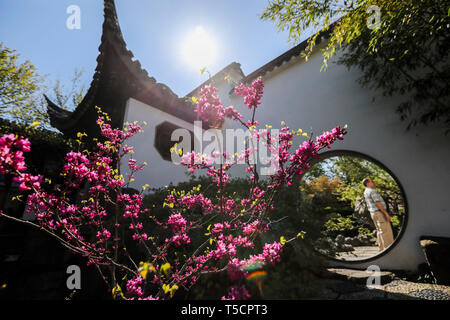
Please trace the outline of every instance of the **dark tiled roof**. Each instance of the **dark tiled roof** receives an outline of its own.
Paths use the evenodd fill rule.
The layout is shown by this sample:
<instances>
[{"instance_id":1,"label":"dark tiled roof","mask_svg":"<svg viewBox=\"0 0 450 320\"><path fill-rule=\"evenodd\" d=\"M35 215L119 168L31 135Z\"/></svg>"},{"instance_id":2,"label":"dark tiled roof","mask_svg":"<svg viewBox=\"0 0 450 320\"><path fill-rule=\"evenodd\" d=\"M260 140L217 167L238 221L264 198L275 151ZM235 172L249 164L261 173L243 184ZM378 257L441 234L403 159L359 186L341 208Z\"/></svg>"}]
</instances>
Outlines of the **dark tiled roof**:
<instances>
[{"instance_id":1,"label":"dark tiled roof","mask_svg":"<svg viewBox=\"0 0 450 320\"><path fill-rule=\"evenodd\" d=\"M196 94L196 92L204 86L214 81L224 80L224 77L228 75L230 71L234 70L243 77L245 77L244 73L243 73L241 68L241 64L236 62L233 62L218 72L213 76L209 79L207 80L187 94L186 97L191 97Z\"/></svg>"},{"instance_id":2,"label":"dark tiled roof","mask_svg":"<svg viewBox=\"0 0 450 320\"><path fill-rule=\"evenodd\" d=\"M90 125L95 126L95 122L91 124L96 105L100 106L111 115L116 127L120 126L123 120L126 98L133 97L145 103L190 122L196 119L192 104L188 99L180 98L167 86L156 81L154 77L149 77L148 72L142 68L140 62L133 59L133 53L127 49L119 24L114 0L104 0L104 18L101 42L97 59L97 66L90 86L84 98L73 112L65 111L47 98L49 116L52 126L67 134L72 135ZM85 123L89 118L89 124Z\"/></svg>"},{"instance_id":3,"label":"dark tiled roof","mask_svg":"<svg viewBox=\"0 0 450 320\"><path fill-rule=\"evenodd\" d=\"M256 70L249 74L241 80L241 83L249 84L258 77L263 76L267 73L272 71L276 68L281 66L283 63L287 62L292 58L301 54L306 48L308 44L308 38L294 47ZM327 39L329 36L329 31L323 31L318 37L316 44L317 46L323 39Z\"/></svg>"}]
</instances>

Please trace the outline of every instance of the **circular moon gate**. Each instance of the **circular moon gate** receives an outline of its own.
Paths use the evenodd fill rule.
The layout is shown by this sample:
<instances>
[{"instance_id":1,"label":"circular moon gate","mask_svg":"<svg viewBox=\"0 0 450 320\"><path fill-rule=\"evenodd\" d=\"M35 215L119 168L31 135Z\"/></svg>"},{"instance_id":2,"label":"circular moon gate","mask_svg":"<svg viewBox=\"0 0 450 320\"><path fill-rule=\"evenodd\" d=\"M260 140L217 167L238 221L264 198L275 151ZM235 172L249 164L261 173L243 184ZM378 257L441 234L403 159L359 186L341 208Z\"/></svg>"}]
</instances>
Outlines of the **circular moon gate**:
<instances>
[{"instance_id":1,"label":"circular moon gate","mask_svg":"<svg viewBox=\"0 0 450 320\"><path fill-rule=\"evenodd\" d=\"M315 250L331 260L357 263L369 261L378 258L391 250L399 241L406 226L408 210L404 190L397 178L387 167L377 160L367 155L357 152L345 150L336 150L322 153L319 158L314 161L310 170L303 175L300 182L300 203L313 217L321 227L313 240ZM384 226L389 225L393 235L393 241L385 249L381 244L385 239L380 230L380 220L375 217L367 210L363 210L366 204L364 193L365 187L361 181L368 176L375 182L375 188L385 203L391 219L391 223L381 220ZM384 229L384 234L388 233Z\"/></svg>"}]
</instances>

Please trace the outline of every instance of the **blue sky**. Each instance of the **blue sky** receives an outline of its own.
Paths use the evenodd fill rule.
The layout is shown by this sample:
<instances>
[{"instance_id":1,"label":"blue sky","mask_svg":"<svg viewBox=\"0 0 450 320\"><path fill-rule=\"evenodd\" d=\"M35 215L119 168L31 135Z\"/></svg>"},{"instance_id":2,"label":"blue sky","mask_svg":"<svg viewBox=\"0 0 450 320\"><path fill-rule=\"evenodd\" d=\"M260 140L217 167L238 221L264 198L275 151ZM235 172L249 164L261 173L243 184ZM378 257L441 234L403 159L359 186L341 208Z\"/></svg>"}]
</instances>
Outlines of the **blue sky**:
<instances>
[{"instance_id":1,"label":"blue sky","mask_svg":"<svg viewBox=\"0 0 450 320\"><path fill-rule=\"evenodd\" d=\"M183 40L191 34L197 26L201 26L216 43L218 52L215 60L208 68L213 74L234 61L239 62L246 75L286 51L291 47L287 40L287 33L278 33L273 23L260 20L259 16L267 5L268 0L125 0L115 0L120 24L127 46L148 72L160 82L167 84L176 94L183 96L208 78L183 60L181 54ZM96 64L103 20L103 0L0 0L0 42L20 53L22 60L30 60L38 69L40 75L48 75L50 79L60 79L64 84L68 84L75 68L84 69L83 81L89 86ZM66 21L69 16L65 10L71 5L78 5L81 10L81 30L69 30L66 26Z\"/></svg>"}]
</instances>

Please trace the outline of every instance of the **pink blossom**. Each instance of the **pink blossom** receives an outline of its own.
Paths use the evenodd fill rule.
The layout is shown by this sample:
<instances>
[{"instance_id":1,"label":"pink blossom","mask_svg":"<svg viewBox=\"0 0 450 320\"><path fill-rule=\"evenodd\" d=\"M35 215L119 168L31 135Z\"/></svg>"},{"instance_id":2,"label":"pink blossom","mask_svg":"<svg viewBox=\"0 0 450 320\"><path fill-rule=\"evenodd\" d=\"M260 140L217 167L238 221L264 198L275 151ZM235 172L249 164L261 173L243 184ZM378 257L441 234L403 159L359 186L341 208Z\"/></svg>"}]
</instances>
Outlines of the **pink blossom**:
<instances>
[{"instance_id":1,"label":"pink blossom","mask_svg":"<svg viewBox=\"0 0 450 320\"><path fill-rule=\"evenodd\" d=\"M127 289L127 293L136 295L141 296L143 295L143 291L141 287L141 286L143 282L143 278L141 276L133 277L133 278L127 282L126 287Z\"/></svg>"},{"instance_id":2,"label":"pink blossom","mask_svg":"<svg viewBox=\"0 0 450 320\"><path fill-rule=\"evenodd\" d=\"M261 78L257 78L257 79L253 81L252 86L248 87L243 84L238 85L235 89L235 94L240 96L244 98L244 104L246 104L247 105L249 109L255 108L261 103L260 99L261 100L263 92L264 84Z\"/></svg>"},{"instance_id":3,"label":"pink blossom","mask_svg":"<svg viewBox=\"0 0 450 320\"><path fill-rule=\"evenodd\" d=\"M232 286L229 291L228 296L225 297L224 295L221 299L222 300L243 300L248 299L252 296L250 294L244 285L240 285L242 286Z\"/></svg>"},{"instance_id":4,"label":"pink blossom","mask_svg":"<svg viewBox=\"0 0 450 320\"><path fill-rule=\"evenodd\" d=\"M177 232L183 232L185 228L187 221L180 215L182 214L172 214L169 218L168 223L171 227L172 228L172 232L176 233Z\"/></svg>"}]
</instances>

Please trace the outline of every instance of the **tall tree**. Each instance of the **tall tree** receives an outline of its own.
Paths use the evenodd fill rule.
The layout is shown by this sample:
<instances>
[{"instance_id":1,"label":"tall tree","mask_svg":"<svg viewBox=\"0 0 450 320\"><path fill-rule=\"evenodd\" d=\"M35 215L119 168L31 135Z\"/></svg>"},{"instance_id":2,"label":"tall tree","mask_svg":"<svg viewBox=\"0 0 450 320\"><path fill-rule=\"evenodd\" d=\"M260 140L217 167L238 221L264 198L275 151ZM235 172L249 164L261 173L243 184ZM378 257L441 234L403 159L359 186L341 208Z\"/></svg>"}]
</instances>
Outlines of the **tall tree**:
<instances>
[{"instance_id":1,"label":"tall tree","mask_svg":"<svg viewBox=\"0 0 450 320\"><path fill-rule=\"evenodd\" d=\"M83 71L75 68L71 81L71 85L70 89L67 89L62 82L58 79L51 85L50 94L55 101L57 105L61 106L64 109L69 110L73 109L81 102L84 97L86 90L86 85L80 81L83 75Z\"/></svg>"},{"instance_id":2,"label":"tall tree","mask_svg":"<svg viewBox=\"0 0 450 320\"><path fill-rule=\"evenodd\" d=\"M66 88L58 78L53 82L38 74L36 67L28 60L22 63L19 62L20 55L16 51L6 47L3 43L0 43L0 116L7 119L26 126L36 123L45 128L51 128L47 111L47 104L44 98L45 93L55 100L58 105L67 110L72 109L80 103L86 91L84 83L81 82L83 72L75 68L71 83L71 88Z\"/></svg>"},{"instance_id":3,"label":"tall tree","mask_svg":"<svg viewBox=\"0 0 450 320\"><path fill-rule=\"evenodd\" d=\"M398 206L404 204L400 187L389 173L379 166L372 162L358 157L350 156L339 156L328 159L332 162L331 171L343 182L337 187L336 192L341 200L346 200L353 204L354 204L356 199L363 196L365 187L362 183L363 178L369 177L375 182L377 189L385 200L393 212L398 213Z\"/></svg>"},{"instance_id":4,"label":"tall tree","mask_svg":"<svg viewBox=\"0 0 450 320\"><path fill-rule=\"evenodd\" d=\"M8 48L2 43L0 43L0 116L9 118L18 122L29 123L36 121L43 121L45 118L45 110L39 107L37 100L36 94L42 86L44 81L30 61L26 61L23 63L19 63L19 54L14 50Z\"/></svg>"},{"instance_id":5,"label":"tall tree","mask_svg":"<svg viewBox=\"0 0 450 320\"><path fill-rule=\"evenodd\" d=\"M329 32L329 42L323 50L325 68L328 61L340 47L344 53L338 61L350 68L355 67L362 69L361 85L381 89L384 95L402 95L403 101L395 108L402 120L408 120L408 129L412 126L437 122L445 125L446 133L450 132L450 0L356 0L352 1L318 0L271 0L261 16L262 19L275 22L278 30L289 30L289 39L295 43L308 31L313 30L313 35L309 38L305 56L310 56L320 32Z\"/></svg>"}]
</instances>

